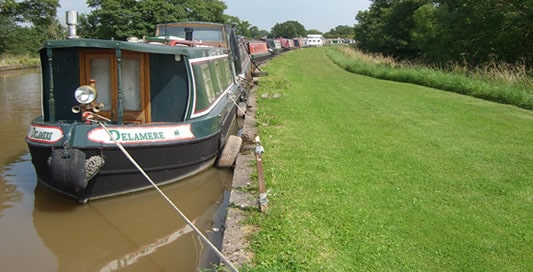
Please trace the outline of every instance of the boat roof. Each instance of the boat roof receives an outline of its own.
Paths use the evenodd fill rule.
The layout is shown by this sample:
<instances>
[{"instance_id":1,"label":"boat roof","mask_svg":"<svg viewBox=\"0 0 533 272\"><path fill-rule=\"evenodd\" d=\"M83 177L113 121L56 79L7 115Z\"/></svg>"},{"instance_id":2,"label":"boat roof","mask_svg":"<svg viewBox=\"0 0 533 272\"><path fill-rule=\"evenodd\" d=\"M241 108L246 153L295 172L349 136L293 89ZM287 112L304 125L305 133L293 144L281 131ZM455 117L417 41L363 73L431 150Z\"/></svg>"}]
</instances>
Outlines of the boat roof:
<instances>
[{"instance_id":1,"label":"boat roof","mask_svg":"<svg viewBox=\"0 0 533 272\"><path fill-rule=\"evenodd\" d=\"M193 21L186 21L182 22L171 22L162 24L158 24L156 27L172 26L178 25L185 26L203 26L201 25L208 26L215 26L222 27L227 26L227 24L215 23L211 22Z\"/></svg>"},{"instance_id":2,"label":"boat roof","mask_svg":"<svg viewBox=\"0 0 533 272\"><path fill-rule=\"evenodd\" d=\"M73 47L88 48L117 49L148 53L167 54L175 54L184 55L192 58L205 57L207 52L215 48L203 47L191 47L171 46L161 43L132 42L126 41L92 39L70 39L68 40L54 40L46 41L41 49L41 51L48 48L75 48Z\"/></svg>"}]
</instances>

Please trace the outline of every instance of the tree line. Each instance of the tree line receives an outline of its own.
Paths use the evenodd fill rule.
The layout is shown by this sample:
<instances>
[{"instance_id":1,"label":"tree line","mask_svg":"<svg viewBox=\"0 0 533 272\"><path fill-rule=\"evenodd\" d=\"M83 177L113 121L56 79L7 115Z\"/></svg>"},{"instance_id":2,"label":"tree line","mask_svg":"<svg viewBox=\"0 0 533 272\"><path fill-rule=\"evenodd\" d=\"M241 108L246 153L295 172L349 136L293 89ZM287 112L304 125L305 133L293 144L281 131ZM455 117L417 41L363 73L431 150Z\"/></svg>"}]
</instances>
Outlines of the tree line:
<instances>
[{"instance_id":1,"label":"tree line","mask_svg":"<svg viewBox=\"0 0 533 272\"><path fill-rule=\"evenodd\" d=\"M0 0L0 54L7 53L17 55L37 52L38 49L46 39L57 39L63 36L64 29L58 21L56 15L56 11L59 6L59 0L28 0L24 1L6 0Z\"/></svg>"},{"instance_id":2,"label":"tree line","mask_svg":"<svg viewBox=\"0 0 533 272\"><path fill-rule=\"evenodd\" d=\"M513 64L518 63L524 64L530 67L533 55L533 2L529 0L373 0L368 10L359 12L356 16L355 35L359 48L366 52L377 53L403 60L422 60L429 63L443 65L458 63L473 66L502 61Z\"/></svg>"},{"instance_id":3,"label":"tree line","mask_svg":"<svg viewBox=\"0 0 533 272\"><path fill-rule=\"evenodd\" d=\"M228 15L223 12L228 8L224 1L214 0L86 0L86 4L90 9L90 13L78 15L78 36L85 38L108 39L124 40L131 36L142 37L154 34L155 25L169 22L190 21L202 21L218 23L226 23L235 25L238 34L251 38L275 38L282 37L287 38L304 37L308 34L316 34L321 32L317 30L308 30L300 23L292 20L275 24L270 31L262 30L246 21L242 21L237 17ZM0 54L7 54L17 55L24 54L35 54L46 39L62 39L66 37L66 28L63 22L58 22L57 10L60 5L58 0L0 0ZM352 38L354 34L353 27L347 26L339 26L324 35L326 36Z\"/></svg>"}]
</instances>

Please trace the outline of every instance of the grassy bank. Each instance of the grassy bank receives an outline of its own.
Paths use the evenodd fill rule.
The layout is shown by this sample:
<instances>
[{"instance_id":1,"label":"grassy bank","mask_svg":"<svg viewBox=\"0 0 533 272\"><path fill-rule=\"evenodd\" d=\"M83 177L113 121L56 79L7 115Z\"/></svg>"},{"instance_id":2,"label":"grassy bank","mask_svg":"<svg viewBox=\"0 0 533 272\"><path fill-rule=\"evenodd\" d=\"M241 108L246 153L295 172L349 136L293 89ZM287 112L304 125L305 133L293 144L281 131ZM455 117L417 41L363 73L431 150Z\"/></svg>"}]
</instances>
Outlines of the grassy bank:
<instances>
[{"instance_id":1,"label":"grassy bank","mask_svg":"<svg viewBox=\"0 0 533 272\"><path fill-rule=\"evenodd\" d=\"M329 57L340 66L347 70L355 73L394 81L412 83L433 88L460 93L501 103L509 104L528 109L533 109L533 80L524 66L512 66L501 64L479 68L473 71L468 71L460 67L446 71L420 66L398 63L391 59L378 56L369 56L349 47L330 47L327 51Z\"/></svg>"},{"instance_id":2,"label":"grassy bank","mask_svg":"<svg viewBox=\"0 0 533 272\"><path fill-rule=\"evenodd\" d=\"M255 254L253 267L244 267L244 271L533 271L533 226L531 217L533 192L533 112L522 109L416 85L379 80L348 72L333 63L321 47L290 52L272 60L265 68L270 76L261 78L257 97L268 94L268 98L258 98L259 129L265 149L264 162L267 187L271 190L268 214L252 214L249 223L259 226L260 230L252 239L252 248ZM279 93L282 98L272 98Z\"/></svg>"},{"instance_id":3,"label":"grassy bank","mask_svg":"<svg viewBox=\"0 0 533 272\"><path fill-rule=\"evenodd\" d=\"M33 66L37 66L40 64L40 60L37 56L23 55L1 55L0 58L0 68L4 67L4 68L8 67L23 66L27 66L29 67Z\"/></svg>"}]
</instances>

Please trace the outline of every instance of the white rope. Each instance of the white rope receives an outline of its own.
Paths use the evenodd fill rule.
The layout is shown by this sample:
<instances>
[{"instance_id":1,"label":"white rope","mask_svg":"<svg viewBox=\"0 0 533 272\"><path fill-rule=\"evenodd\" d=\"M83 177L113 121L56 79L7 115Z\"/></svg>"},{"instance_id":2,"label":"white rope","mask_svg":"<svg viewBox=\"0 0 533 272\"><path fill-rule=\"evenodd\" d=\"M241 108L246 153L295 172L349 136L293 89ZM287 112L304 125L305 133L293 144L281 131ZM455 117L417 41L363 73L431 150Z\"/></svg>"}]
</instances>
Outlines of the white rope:
<instances>
[{"instance_id":1,"label":"white rope","mask_svg":"<svg viewBox=\"0 0 533 272\"><path fill-rule=\"evenodd\" d=\"M129 153L125 149L121 143L117 141L107 128L103 123L96 120L90 120L96 122L103 128L117 146L132 163L139 171L151 184L161 195L167 202L193 230L211 249L215 251L215 252L232 271L238 272L237 268L231 264L231 262L211 243L191 221L186 216L156 184L139 165Z\"/></svg>"}]
</instances>

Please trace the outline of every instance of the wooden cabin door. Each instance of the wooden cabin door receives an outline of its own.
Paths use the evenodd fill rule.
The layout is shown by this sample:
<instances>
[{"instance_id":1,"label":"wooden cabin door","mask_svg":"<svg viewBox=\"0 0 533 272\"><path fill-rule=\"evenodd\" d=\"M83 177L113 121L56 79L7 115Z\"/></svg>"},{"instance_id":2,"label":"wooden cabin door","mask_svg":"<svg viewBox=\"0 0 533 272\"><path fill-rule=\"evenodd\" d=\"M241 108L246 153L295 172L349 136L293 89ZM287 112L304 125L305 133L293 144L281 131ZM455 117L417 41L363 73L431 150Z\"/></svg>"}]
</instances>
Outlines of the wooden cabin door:
<instances>
[{"instance_id":1,"label":"wooden cabin door","mask_svg":"<svg viewBox=\"0 0 533 272\"><path fill-rule=\"evenodd\" d=\"M148 63L146 54L123 51L120 66L121 74L120 87L122 92L123 122L127 124L135 123L137 124L150 122L150 104ZM90 51L83 51L81 57L82 69L80 69L81 73L81 85L87 85L93 78L96 82L96 87L98 94L97 102L101 102L105 104L100 114L116 122L119 116L118 108L119 100L118 64L114 50L94 50Z\"/></svg>"}]
</instances>

